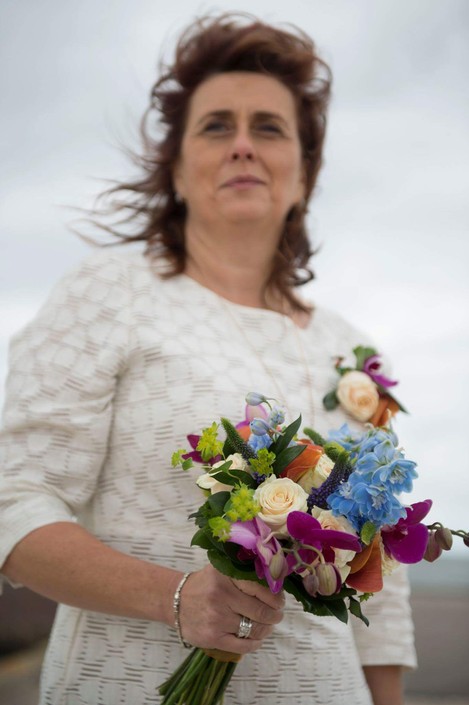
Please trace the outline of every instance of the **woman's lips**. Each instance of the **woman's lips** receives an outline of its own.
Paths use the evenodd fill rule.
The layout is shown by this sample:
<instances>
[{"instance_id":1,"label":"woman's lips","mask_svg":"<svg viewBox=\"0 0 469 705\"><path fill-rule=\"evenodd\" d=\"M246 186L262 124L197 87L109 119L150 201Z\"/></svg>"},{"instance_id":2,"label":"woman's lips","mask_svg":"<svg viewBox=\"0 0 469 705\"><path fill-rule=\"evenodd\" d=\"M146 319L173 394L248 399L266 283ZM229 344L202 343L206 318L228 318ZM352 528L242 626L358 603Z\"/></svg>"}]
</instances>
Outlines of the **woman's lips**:
<instances>
[{"instance_id":1,"label":"woman's lips","mask_svg":"<svg viewBox=\"0 0 469 705\"><path fill-rule=\"evenodd\" d=\"M231 179L224 183L222 187L230 187L240 189L244 189L252 187L258 185L262 185L265 183L256 177L252 176L239 176Z\"/></svg>"}]
</instances>

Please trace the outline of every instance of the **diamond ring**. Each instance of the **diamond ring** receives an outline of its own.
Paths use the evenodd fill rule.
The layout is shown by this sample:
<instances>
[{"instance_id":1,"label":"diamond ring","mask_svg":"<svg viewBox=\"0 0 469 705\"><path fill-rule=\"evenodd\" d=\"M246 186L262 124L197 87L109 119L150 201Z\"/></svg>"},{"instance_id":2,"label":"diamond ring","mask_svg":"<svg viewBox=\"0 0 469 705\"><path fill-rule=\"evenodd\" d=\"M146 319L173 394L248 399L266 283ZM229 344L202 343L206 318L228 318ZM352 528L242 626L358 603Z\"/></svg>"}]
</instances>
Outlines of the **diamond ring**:
<instances>
[{"instance_id":1,"label":"diamond ring","mask_svg":"<svg viewBox=\"0 0 469 705\"><path fill-rule=\"evenodd\" d=\"M249 638L253 625L252 620L244 616L241 616L239 627L237 634L237 638Z\"/></svg>"}]
</instances>

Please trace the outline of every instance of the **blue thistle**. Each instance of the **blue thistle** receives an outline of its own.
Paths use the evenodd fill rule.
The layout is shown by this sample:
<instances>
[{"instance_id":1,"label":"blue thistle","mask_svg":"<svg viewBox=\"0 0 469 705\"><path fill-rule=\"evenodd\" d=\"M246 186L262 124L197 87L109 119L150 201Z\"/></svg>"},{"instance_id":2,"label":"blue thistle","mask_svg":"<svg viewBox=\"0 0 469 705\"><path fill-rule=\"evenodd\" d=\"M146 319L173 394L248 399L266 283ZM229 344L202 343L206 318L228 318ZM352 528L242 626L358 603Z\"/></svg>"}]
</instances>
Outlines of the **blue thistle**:
<instances>
[{"instance_id":1,"label":"blue thistle","mask_svg":"<svg viewBox=\"0 0 469 705\"><path fill-rule=\"evenodd\" d=\"M338 457L332 470L329 476L319 488L312 488L308 497L307 504L309 513L311 513L313 507L317 506L322 509L329 509L328 497L338 489L342 484L346 482L353 471L353 467L350 462L349 452L343 451Z\"/></svg>"},{"instance_id":2,"label":"blue thistle","mask_svg":"<svg viewBox=\"0 0 469 705\"><path fill-rule=\"evenodd\" d=\"M264 482L267 479L268 475L260 473L256 472L252 472L252 476L256 482L258 486Z\"/></svg>"}]
</instances>

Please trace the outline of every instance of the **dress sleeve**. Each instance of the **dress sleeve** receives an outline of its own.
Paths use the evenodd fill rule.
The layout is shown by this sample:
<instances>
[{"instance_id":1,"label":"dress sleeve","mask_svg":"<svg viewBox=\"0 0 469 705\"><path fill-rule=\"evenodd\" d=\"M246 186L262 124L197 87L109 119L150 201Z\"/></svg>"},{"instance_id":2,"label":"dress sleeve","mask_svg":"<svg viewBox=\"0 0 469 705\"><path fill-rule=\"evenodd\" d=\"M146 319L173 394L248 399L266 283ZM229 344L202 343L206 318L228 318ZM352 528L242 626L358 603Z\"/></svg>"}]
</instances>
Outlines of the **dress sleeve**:
<instances>
[{"instance_id":1,"label":"dress sleeve","mask_svg":"<svg viewBox=\"0 0 469 705\"><path fill-rule=\"evenodd\" d=\"M123 258L101 251L88 259L76 270L61 281L34 320L12 339L10 350L10 362L2 429L0 433L0 567L4 562L14 546L31 531L44 525L60 521L72 521L92 496L106 452L116 380L126 364L129 334L129 289Z\"/></svg>"}]
</instances>

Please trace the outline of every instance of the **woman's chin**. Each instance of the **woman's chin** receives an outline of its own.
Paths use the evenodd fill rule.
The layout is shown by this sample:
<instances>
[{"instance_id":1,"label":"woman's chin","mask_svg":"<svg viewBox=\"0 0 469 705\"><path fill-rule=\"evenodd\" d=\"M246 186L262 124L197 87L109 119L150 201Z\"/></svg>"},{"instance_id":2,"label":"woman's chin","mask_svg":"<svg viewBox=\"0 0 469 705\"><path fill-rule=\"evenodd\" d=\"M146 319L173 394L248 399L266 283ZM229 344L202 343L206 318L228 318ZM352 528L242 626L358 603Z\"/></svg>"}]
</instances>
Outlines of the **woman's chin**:
<instances>
[{"instance_id":1,"label":"woman's chin","mask_svg":"<svg viewBox=\"0 0 469 705\"><path fill-rule=\"evenodd\" d=\"M231 224L239 223L253 223L270 222L274 223L281 220L265 203L252 202L238 203L225 204L219 211L221 217Z\"/></svg>"}]
</instances>

